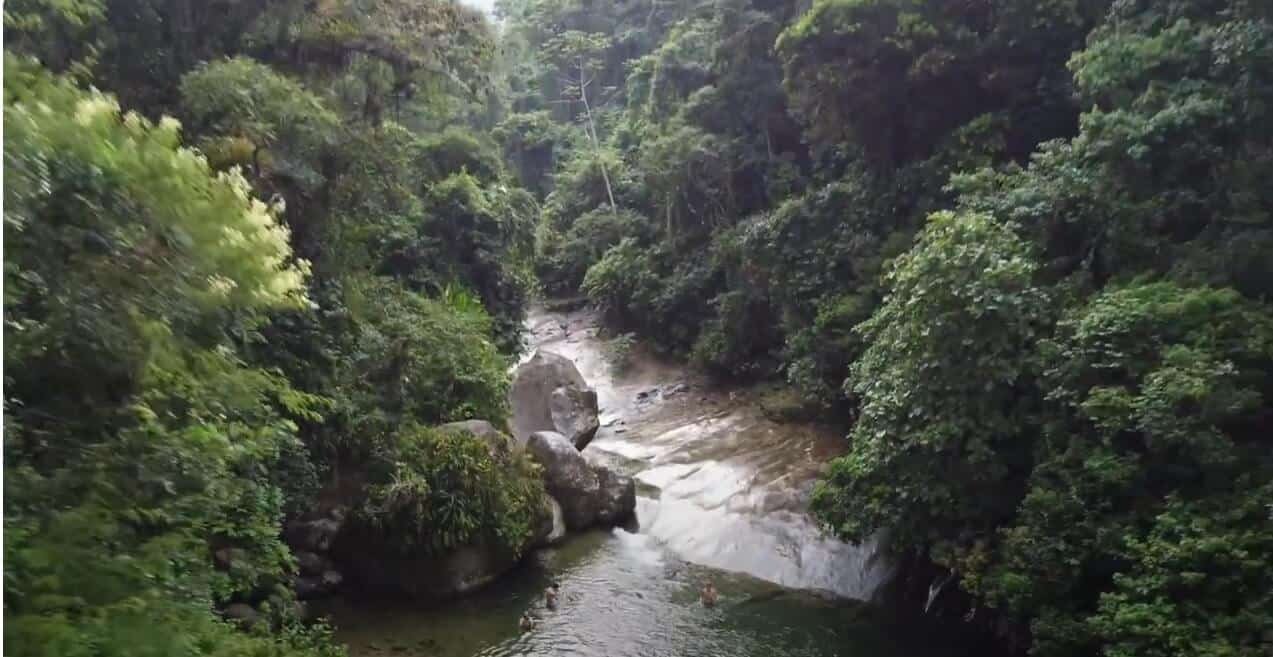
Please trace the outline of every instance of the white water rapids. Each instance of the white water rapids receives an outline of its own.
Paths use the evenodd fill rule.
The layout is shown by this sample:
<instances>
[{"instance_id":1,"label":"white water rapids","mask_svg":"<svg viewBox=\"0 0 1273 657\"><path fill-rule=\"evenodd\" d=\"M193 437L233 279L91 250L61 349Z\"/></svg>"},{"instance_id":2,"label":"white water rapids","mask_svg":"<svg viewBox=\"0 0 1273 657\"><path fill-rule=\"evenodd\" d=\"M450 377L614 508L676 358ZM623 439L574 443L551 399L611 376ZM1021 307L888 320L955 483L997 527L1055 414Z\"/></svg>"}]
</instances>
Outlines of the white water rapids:
<instances>
[{"instance_id":1,"label":"white water rapids","mask_svg":"<svg viewBox=\"0 0 1273 657\"><path fill-rule=\"evenodd\" d=\"M843 437L821 426L773 422L764 416L755 400L745 392L729 394L712 389L705 381L674 365L639 355L622 375L615 375L606 359L606 342L598 336L595 316L586 310L569 313L534 312L530 315L531 343L527 358L538 348L570 358L599 397L602 428L584 453L588 458L603 461L635 477L638 483L638 532L650 535L683 560L704 566L742 573L790 588L815 590L856 599L868 599L886 581L891 569L874 544L850 545L827 536L805 512L808 495L822 466L845 448Z\"/></svg>"}]
</instances>

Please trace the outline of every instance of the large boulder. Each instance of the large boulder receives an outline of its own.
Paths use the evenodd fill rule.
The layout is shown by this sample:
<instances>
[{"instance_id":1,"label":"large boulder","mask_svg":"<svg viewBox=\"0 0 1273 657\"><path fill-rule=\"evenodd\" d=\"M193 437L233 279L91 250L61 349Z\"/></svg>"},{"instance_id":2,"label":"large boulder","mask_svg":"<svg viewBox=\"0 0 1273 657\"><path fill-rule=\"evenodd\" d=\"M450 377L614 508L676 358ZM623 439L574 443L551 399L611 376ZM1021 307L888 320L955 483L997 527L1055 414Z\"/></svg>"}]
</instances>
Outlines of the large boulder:
<instances>
[{"instance_id":1,"label":"large boulder","mask_svg":"<svg viewBox=\"0 0 1273 657\"><path fill-rule=\"evenodd\" d=\"M512 426L515 440L524 444L535 431L552 431L564 434L576 449L582 449L593 439L599 427L599 410L596 392L589 388L572 361L555 353L539 350L516 370L510 391L510 405L513 411Z\"/></svg>"},{"instance_id":2,"label":"large boulder","mask_svg":"<svg viewBox=\"0 0 1273 657\"><path fill-rule=\"evenodd\" d=\"M488 541L480 541L453 549L443 554L428 554L421 550L406 552L377 532L371 532L359 522L351 522L333 545L333 554L342 567L345 578L344 590L357 595L408 597L425 600L442 600L462 595L481 588L513 568L531 548L547 544L554 531L552 502L545 496L531 525L531 535L526 538L521 550L515 551Z\"/></svg>"},{"instance_id":3,"label":"large boulder","mask_svg":"<svg viewBox=\"0 0 1273 657\"><path fill-rule=\"evenodd\" d=\"M525 446L531 457L543 467L546 490L561 506L565 527L572 531L579 531L599 524L612 525L624 522L631 516L635 508L635 487L631 478L619 475L605 467L589 464L565 436L549 430L531 433Z\"/></svg>"},{"instance_id":4,"label":"large boulder","mask_svg":"<svg viewBox=\"0 0 1273 657\"><path fill-rule=\"evenodd\" d=\"M599 429L599 407L597 393L591 388L580 389L572 386L563 386L555 389L550 393L549 406L552 429L564 435L576 448L581 450L589 444Z\"/></svg>"},{"instance_id":5,"label":"large boulder","mask_svg":"<svg viewBox=\"0 0 1273 657\"><path fill-rule=\"evenodd\" d=\"M601 490L601 498L598 510L597 523L602 525L609 526L623 524L632 516L636 505L635 482L631 477L621 475L608 468L597 466L593 467L597 473Z\"/></svg>"},{"instance_id":6,"label":"large boulder","mask_svg":"<svg viewBox=\"0 0 1273 657\"><path fill-rule=\"evenodd\" d=\"M341 556L356 593L380 596L384 595L433 600L450 598L473 591L489 583L513 567L517 562L517 555L507 550L484 543L461 547L441 555L405 555L382 549L383 546L367 546L362 554L346 554Z\"/></svg>"},{"instance_id":7,"label":"large boulder","mask_svg":"<svg viewBox=\"0 0 1273 657\"><path fill-rule=\"evenodd\" d=\"M576 531L590 527L596 519L601 501L601 487L597 474L575 447L562 434L550 431L539 431L531 434L526 444L527 453L543 467L546 491L558 501L562 508L565 525L569 530Z\"/></svg>"}]
</instances>

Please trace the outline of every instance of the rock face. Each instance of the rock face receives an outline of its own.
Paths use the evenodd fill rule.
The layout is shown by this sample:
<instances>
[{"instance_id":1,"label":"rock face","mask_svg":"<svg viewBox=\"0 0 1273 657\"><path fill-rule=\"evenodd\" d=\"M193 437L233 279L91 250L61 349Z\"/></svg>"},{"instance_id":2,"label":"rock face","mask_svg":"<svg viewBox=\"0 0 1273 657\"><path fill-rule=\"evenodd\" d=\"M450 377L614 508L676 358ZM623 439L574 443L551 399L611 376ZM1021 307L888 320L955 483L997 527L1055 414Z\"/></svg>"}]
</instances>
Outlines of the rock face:
<instances>
[{"instance_id":1,"label":"rock face","mask_svg":"<svg viewBox=\"0 0 1273 657\"><path fill-rule=\"evenodd\" d=\"M526 444L529 455L543 467L546 487L550 495L560 503L565 527L574 532L598 525L614 525L626 521L635 510L635 487L632 478L616 474L607 468L589 464L565 436L550 430L531 433Z\"/></svg>"},{"instance_id":2,"label":"rock face","mask_svg":"<svg viewBox=\"0 0 1273 657\"><path fill-rule=\"evenodd\" d=\"M606 526L622 524L632 516L635 508L635 481L630 477L622 476L607 468L595 466L601 489L601 498L597 516L597 523Z\"/></svg>"},{"instance_id":3,"label":"rock face","mask_svg":"<svg viewBox=\"0 0 1273 657\"><path fill-rule=\"evenodd\" d=\"M595 391L589 388L572 361L557 354L540 350L529 360L517 368L510 391L510 405L513 411L512 425L515 439L523 445L535 431L554 431L565 435L576 449L582 449L593 439L599 427L599 410Z\"/></svg>"},{"instance_id":4,"label":"rock face","mask_svg":"<svg viewBox=\"0 0 1273 657\"><path fill-rule=\"evenodd\" d=\"M480 542L461 547L444 554L432 555L420 553L404 554L378 537L363 535L352 529L340 535L332 551L343 565L356 593L433 600L452 598L481 588L514 567L522 555L496 545ZM525 549L546 544L554 530L551 504L545 499L539 516L532 524L532 534L526 541Z\"/></svg>"},{"instance_id":5,"label":"rock face","mask_svg":"<svg viewBox=\"0 0 1273 657\"><path fill-rule=\"evenodd\" d=\"M569 386L563 386L553 390L549 397L549 406L552 429L563 435L579 450L587 446L595 436L599 428L599 410L597 394L593 389L580 389Z\"/></svg>"},{"instance_id":6,"label":"rock face","mask_svg":"<svg viewBox=\"0 0 1273 657\"><path fill-rule=\"evenodd\" d=\"M445 599L475 590L490 582L513 566L517 560L512 553L483 544L462 547L442 555L399 555L370 546L364 546L365 552L345 559L350 577L356 582L358 593L429 599Z\"/></svg>"},{"instance_id":7,"label":"rock face","mask_svg":"<svg viewBox=\"0 0 1273 657\"><path fill-rule=\"evenodd\" d=\"M296 520L288 524L284 532L284 538L291 548L296 558L300 576L293 581L293 589L298 599L307 600L328 596L340 590L344 578L341 572L337 571L331 559L327 555L344 529L347 512L342 506L329 509L323 517Z\"/></svg>"}]
</instances>

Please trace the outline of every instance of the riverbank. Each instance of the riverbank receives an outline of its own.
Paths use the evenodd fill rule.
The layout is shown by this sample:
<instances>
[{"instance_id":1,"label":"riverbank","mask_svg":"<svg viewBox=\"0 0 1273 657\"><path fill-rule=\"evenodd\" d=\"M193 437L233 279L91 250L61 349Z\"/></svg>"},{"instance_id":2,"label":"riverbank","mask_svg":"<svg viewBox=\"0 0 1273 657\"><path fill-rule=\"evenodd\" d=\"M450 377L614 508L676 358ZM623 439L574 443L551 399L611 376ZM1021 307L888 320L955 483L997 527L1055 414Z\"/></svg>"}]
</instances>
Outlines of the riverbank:
<instances>
[{"instance_id":1,"label":"riverbank","mask_svg":"<svg viewBox=\"0 0 1273 657\"><path fill-rule=\"evenodd\" d=\"M823 463L843 451L843 437L832 428L809 423L772 421L757 400L762 391L720 389L685 367L638 350L622 374L611 368L595 316L583 308L555 312L537 311L528 318L531 340L526 359L540 348L571 359L598 395L602 427L583 455L633 476L638 482L637 522L630 528L582 533L529 556L517 569L472 596L442 604L331 601L323 608L354 657L401 654L446 657L583 654L615 656L694 655L868 655L886 657L954 657L965 653L947 628L915 632L915 620L903 623L887 610L866 604L893 571L875 546L851 546L826 536L804 512L807 495ZM715 582L723 597L718 607L706 610L697 601L697 589L707 578ZM562 583L562 603L555 613L542 608L542 591L552 579ZM517 619L528 609L540 619L534 632L522 634Z\"/></svg>"}]
</instances>

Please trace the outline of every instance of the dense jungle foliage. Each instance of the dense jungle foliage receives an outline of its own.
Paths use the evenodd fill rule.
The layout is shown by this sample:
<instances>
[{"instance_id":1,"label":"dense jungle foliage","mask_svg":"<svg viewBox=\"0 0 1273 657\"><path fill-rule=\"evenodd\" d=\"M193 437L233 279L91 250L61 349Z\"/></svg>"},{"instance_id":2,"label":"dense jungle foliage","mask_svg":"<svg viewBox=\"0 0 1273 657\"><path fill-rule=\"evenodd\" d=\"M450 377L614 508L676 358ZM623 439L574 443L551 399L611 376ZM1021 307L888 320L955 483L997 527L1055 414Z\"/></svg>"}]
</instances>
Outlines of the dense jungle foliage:
<instances>
[{"instance_id":1,"label":"dense jungle foliage","mask_svg":"<svg viewBox=\"0 0 1273 657\"><path fill-rule=\"evenodd\" d=\"M966 619L999 628L1013 648L1048 657L1250 656L1268 654L1273 635L1273 218L1273 4L1252 0L1075 0L958 2L933 0L708 0L693 3L548 0L502 0L512 110L495 132L517 177L544 200L535 239L535 269L548 293L587 295L617 333L632 333L726 378L785 379L817 415L850 425L850 452L836 461L814 495L814 511L848 540L886 533L895 551L916 555L952 573L969 600Z\"/></svg>"},{"instance_id":2,"label":"dense jungle foliage","mask_svg":"<svg viewBox=\"0 0 1273 657\"><path fill-rule=\"evenodd\" d=\"M5 650L13 655L312 655L338 652L321 630L300 623L290 584L297 564L280 536L284 520L312 510L354 480L366 490L355 512L409 550L425 536L431 551L482 538L520 549L544 494L537 472L519 453L502 465L471 435L437 434L427 427L456 419L505 419L508 369L518 349L531 280L536 199L515 184L487 130L500 99L488 90L496 70L494 30L481 13L444 1L16 0L5 3L4 157L5 395ZM264 608L267 621L243 633L215 613L235 602Z\"/></svg>"},{"instance_id":3,"label":"dense jungle foliage","mask_svg":"<svg viewBox=\"0 0 1273 657\"><path fill-rule=\"evenodd\" d=\"M433 430L449 420L505 420L507 380L531 294L584 295L600 309L625 354L636 336L728 380L785 380L813 416L848 426L849 453L835 461L813 495L813 512L847 540L886 534L891 547L953 573L969 621L996 628L1011 649L1045 657L1262 657L1273 647L1273 33L1273 4L1259 0L498 0L494 19L447 0L9 0L4 7L5 648L17 655L312 655L337 653L321 628L299 622L288 583L297 569L279 528L353 482L365 488L355 516L406 550L441 551L478 538L520 546L541 490L534 467L515 453L501 468L476 439ZM237 601L266 606L270 621L241 632L215 611ZM227 547L244 556L227 566L213 557Z\"/></svg>"}]
</instances>

